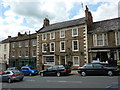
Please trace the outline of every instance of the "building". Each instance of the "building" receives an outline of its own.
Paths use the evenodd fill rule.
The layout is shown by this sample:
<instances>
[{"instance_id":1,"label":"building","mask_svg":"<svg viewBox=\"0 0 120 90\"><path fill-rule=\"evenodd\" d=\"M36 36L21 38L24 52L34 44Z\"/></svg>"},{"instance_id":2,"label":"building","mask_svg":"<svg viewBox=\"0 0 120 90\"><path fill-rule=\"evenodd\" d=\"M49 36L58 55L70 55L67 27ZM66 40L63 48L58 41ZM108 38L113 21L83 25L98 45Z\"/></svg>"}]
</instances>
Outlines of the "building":
<instances>
[{"instance_id":1,"label":"building","mask_svg":"<svg viewBox=\"0 0 120 90\"><path fill-rule=\"evenodd\" d=\"M20 67L26 65L30 65L34 67L36 67L36 53L37 41L37 37L36 33L32 34L26 34L28 33L22 34L19 32L18 31L18 36L14 37L11 37L10 41L9 39L10 47L10 52L9 63L9 67L19 66Z\"/></svg>"},{"instance_id":2,"label":"building","mask_svg":"<svg viewBox=\"0 0 120 90\"><path fill-rule=\"evenodd\" d=\"M0 69L1 67L4 71L6 69L8 64L9 64L9 46L10 46L9 42L10 36L8 36L8 38L0 42Z\"/></svg>"},{"instance_id":3,"label":"building","mask_svg":"<svg viewBox=\"0 0 120 90\"><path fill-rule=\"evenodd\" d=\"M92 24L91 25L88 30L88 38L89 58L90 61L99 59L101 63L102 62L105 62L111 58L114 60L120 60L120 25L119 27L120 18L115 18L113 19L105 20L97 22L95 22Z\"/></svg>"},{"instance_id":4,"label":"building","mask_svg":"<svg viewBox=\"0 0 120 90\"><path fill-rule=\"evenodd\" d=\"M85 13L86 17L80 18L79 19L62 22L56 23L51 25L49 19L45 18L44 21L43 27L39 30L38 29L37 38L37 65L38 69L41 69L42 64L44 64L46 68L47 67L53 65L60 65L58 64L66 65L70 63L72 63L74 68L76 68L83 65L86 62L88 62L88 56L87 33L87 27L91 24L93 23L91 12L88 9L86 5L86 8Z\"/></svg>"}]
</instances>

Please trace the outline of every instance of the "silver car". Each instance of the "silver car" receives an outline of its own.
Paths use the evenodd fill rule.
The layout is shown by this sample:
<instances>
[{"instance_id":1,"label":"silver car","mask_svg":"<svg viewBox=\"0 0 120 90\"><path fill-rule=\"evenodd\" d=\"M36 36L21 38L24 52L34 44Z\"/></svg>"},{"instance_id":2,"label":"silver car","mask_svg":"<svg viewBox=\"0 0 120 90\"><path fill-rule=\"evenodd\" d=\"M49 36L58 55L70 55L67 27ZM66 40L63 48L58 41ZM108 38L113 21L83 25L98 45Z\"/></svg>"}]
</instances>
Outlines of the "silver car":
<instances>
[{"instance_id":1,"label":"silver car","mask_svg":"<svg viewBox=\"0 0 120 90\"><path fill-rule=\"evenodd\" d=\"M0 74L0 79L2 79L2 82L7 81L8 83L12 83L12 82L17 80L18 81L22 81L24 77L24 75L21 71L17 70L6 70L8 71L4 71L4 72L1 76Z\"/></svg>"}]
</instances>

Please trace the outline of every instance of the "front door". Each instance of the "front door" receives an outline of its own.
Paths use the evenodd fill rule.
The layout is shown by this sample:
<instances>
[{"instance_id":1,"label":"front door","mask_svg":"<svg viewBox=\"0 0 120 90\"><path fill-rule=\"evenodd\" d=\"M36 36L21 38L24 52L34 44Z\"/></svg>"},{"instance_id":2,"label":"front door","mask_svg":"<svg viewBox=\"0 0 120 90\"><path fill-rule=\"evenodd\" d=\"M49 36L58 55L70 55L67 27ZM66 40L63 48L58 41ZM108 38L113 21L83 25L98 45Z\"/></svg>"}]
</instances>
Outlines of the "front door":
<instances>
[{"instance_id":1,"label":"front door","mask_svg":"<svg viewBox=\"0 0 120 90\"><path fill-rule=\"evenodd\" d=\"M61 65L65 65L66 64L65 61L65 56L61 56L60 59L60 63Z\"/></svg>"}]
</instances>

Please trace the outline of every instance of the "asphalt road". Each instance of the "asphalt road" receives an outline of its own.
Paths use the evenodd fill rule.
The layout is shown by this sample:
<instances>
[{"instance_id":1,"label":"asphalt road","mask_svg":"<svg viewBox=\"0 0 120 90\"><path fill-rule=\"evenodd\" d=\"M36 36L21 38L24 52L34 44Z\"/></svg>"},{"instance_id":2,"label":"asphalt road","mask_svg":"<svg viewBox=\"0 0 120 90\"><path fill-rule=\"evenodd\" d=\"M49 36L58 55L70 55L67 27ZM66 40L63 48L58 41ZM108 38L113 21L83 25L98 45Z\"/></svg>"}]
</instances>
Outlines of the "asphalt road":
<instances>
[{"instance_id":1,"label":"asphalt road","mask_svg":"<svg viewBox=\"0 0 120 90\"><path fill-rule=\"evenodd\" d=\"M63 76L59 77L55 76L46 76L42 77L38 75L36 76L25 76L23 81L19 82L15 82L11 83L10 84L6 82L2 83L2 88L108 88L112 85L118 85L118 76L84 76L86 77L80 76L80 75L76 73L77 74L72 74L68 76Z\"/></svg>"}]
</instances>

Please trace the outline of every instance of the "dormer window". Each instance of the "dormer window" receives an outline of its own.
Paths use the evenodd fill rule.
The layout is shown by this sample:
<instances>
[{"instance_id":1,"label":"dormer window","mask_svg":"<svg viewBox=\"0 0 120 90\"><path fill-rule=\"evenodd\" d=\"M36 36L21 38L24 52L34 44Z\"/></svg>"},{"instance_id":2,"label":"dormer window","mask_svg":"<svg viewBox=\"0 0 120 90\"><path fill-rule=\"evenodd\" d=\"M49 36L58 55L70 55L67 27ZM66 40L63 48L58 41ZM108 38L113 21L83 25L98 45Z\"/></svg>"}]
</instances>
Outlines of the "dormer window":
<instances>
[{"instance_id":1,"label":"dormer window","mask_svg":"<svg viewBox=\"0 0 120 90\"><path fill-rule=\"evenodd\" d=\"M78 36L78 28L73 28L72 31L72 37L74 37Z\"/></svg>"}]
</instances>

